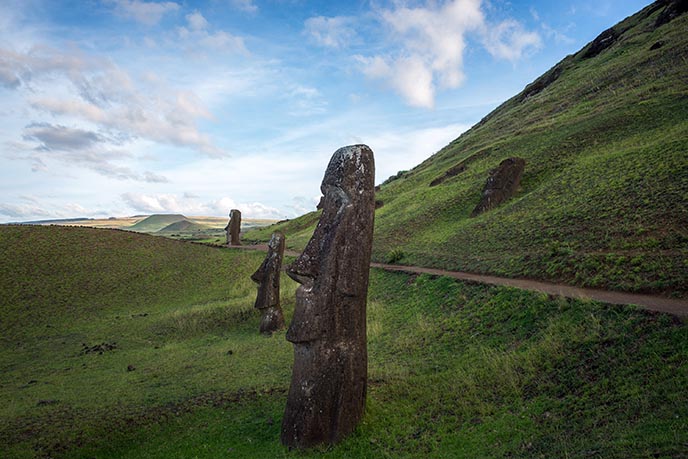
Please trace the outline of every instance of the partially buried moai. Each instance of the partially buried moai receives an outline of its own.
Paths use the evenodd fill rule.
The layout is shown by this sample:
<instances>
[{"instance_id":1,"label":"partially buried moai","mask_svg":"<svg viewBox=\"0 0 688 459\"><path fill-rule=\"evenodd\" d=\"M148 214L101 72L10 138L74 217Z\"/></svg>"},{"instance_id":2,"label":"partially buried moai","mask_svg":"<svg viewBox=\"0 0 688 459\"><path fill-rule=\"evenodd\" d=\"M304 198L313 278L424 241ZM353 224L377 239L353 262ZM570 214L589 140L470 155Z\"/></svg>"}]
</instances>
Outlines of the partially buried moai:
<instances>
[{"instance_id":1,"label":"partially buried moai","mask_svg":"<svg viewBox=\"0 0 688 459\"><path fill-rule=\"evenodd\" d=\"M229 221L227 225L224 229L226 233L226 243L229 245L235 245L233 246L241 245L240 240L241 218L241 212L236 209L232 209L229 214Z\"/></svg>"},{"instance_id":2,"label":"partially buried moai","mask_svg":"<svg viewBox=\"0 0 688 459\"><path fill-rule=\"evenodd\" d=\"M306 448L320 444L336 443L352 432L364 413L367 381L366 302L375 210L373 152L366 145L355 145L338 149L331 158L321 185L323 196L321 217L313 235L302 254L287 270L288 275L302 285L297 289L294 316L286 335L287 340L294 344L294 361L292 377L281 433L281 442L289 447Z\"/></svg>"},{"instance_id":3,"label":"partially buried moai","mask_svg":"<svg viewBox=\"0 0 688 459\"><path fill-rule=\"evenodd\" d=\"M269 334L281 329L284 327L284 319L282 310L280 304L280 274L285 246L285 236L280 232L275 232L272 235L268 245L268 252L263 262L256 272L250 278L259 285L255 304L255 308L260 309L262 316L259 332Z\"/></svg>"}]
</instances>

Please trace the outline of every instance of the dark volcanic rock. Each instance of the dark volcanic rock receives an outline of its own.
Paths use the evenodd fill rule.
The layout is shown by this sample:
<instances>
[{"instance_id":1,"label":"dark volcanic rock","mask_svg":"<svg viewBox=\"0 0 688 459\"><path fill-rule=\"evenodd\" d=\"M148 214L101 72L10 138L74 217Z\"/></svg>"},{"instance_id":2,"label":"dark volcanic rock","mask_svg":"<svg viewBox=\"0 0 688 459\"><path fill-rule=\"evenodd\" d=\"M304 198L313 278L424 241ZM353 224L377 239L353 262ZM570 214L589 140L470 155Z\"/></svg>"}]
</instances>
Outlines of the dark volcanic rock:
<instances>
[{"instance_id":1,"label":"dark volcanic rock","mask_svg":"<svg viewBox=\"0 0 688 459\"><path fill-rule=\"evenodd\" d=\"M526 164L524 159L520 158L508 158L501 162L497 168L491 171L484 188L481 200L470 215L473 217L493 208L504 202L513 196L517 190Z\"/></svg>"},{"instance_id":2,"label":"dark volcanic rock","mask_svg":"<svg viewBox=\"0 0 688 459\"><path fill-rule=\"evenodd\" d=\"M523 92L518 97L519 102L523 101L541 92L559 78L563 72L563 65L557 65L544 74L532 83L526 86Z\"/></svg>"},{"instance_id":3,"label":"dark volcanic rock","mask_svg":"<svg viewBox=\"0 0 688 459\"><path fill-rule=\"evenodd\" d=\"M588 48L583 55L582 58L585 59L591 58L596 56L609 47L614 44L620 35L614 28L610 28L601 33L596 39L591 42Z\"/></svg>"},{"instance_id":4,"label":"dark volcanic rock","mask_svg":"<svg viewBox=\"0 0 688 459\"><path fill-rule=\"evenodd\" d=\"M684 13L688 12L688 0L663 0L656 3L666 4L665 8L659 15L655 24L655 27L659 27L671 21Z\"/></svg>"},{"instance_id":5,"label":"dark volcanic rock","mask_svg":"<svg viewBox=\"0 0 688 459\"><path fill-rule=\"evenodd\" d=\"M432 187L436 186L457 175L465 171L470 163L483 158L490 154L490 149L485 149L474 154L455 165L446 171L440 176L431 181L429 186Z\"/></svg>"},{"instance_id":6,"label":"dark volcanic rock","mask_svg":"<svg viewBox=\"0 0 688 459\"><path fill-rule=\"evenodd\" d=\"M285 245L285 236L280 232L274 232L268 244L268 252L263 262L256 272L250 278L259 285L254 308L261 310L262 316L260 327L260 333L270 334L284 327L284 319L282 310L280 304L280 275Z\"/></svg>"},{"instance_id":7,"label":"dark volcanic rock","mask_svg":"<svg viewBox=\"0 0 688 459\"><path fill-rule=\"evenodd\" d=\"M230 220L225 228L226 236L226 241L228 245L235 245L233 246L241 245L240 240L241 216L241 212L236 209L232 209L229 214Z\"/></svg>"},{"instance_id":8,"label":"dark volcanic rock","mask_svg":"<svg viewBox=\"0 0 688 459\"><path fill-rule=\"evenodd\" d=\"M340 148L334 154L327 168L321 187L324 196L322 215L311 239L302 254L287 270L287 274L302 285L297 289L294 316L287 333L287 339L294 344L294 363L291 384L281 432L281 442L289 447L302 448L338 442L353 431L363 415L367 384L366 303L374 219L374 154L365 144Z\"/></svg>"}]
</instances>

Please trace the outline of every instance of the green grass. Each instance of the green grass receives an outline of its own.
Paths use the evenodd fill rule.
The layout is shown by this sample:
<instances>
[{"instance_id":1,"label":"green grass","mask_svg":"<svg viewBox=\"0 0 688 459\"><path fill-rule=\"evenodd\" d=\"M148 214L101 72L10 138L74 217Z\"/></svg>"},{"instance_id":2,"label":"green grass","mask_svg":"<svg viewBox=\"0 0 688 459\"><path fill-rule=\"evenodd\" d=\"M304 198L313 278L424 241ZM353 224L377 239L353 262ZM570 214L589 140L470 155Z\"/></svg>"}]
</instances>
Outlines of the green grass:
<instances>
[{"instance_id":1,"label":"green grass","mask_svg":"<svg viewBox=\"0 0 688 459\"><path fill-rule=\"evenodd\" d=\"M292 347L281 332L269 337L258 334L259 314L252 309L256 289L248 278L264 254L214 248L119 231L50 227L0 227L1 292L16 292L5 297L0 314L0 457L139 458L295 457L360 458L475 457L686 457L688 446L688 327L670 316L587 302L561 299L513 289L463 283L448 279L372 270L368 304L369 392L365 418L354 434L339 445L300 453L284 449L279 442L279 429L292 367ZM282 275L282 300L288 321L293 313L295 282ZM115 343L113 350L84 353L83 342L90 346Z\"/></svg>"},{"instance_id":2,"label":"green grass","mask_svg":"<svg viewBox=\"0 0 688 459\"><path fill-rule=\"evenodd\" d=\"M137 231L150 233L162 230L168 226L180 222L187 221L186 217L180 214L153 214L126 229L133 231Z\"/></svg>"},{"instance_id":3,"label":"green grass","mask_svg":"<svg viewBox=\"0 0 688 459\"><path fill-rule=\"evenodd\" d=\"M688 293L688 80L688 14L659 28L653 27L660 10L647 9L614 27L622 34L615 44L593 58L584 59L582 51L560 62L561 76L540 92L528 98L518 95L503 104L477 125L418 166L383 184L376 197L385 204L376 211L373 259L382 262L394 257L400 263L517 277L526 277L615 290L654 293L685 297ZM528 162L517 195L499 208L470 219L489 172L505 158L519 156ZM318 214L312 213L280 225L293 249L303 248L313 230ZM466 170L436 186L429 183L469 157ZM272 228L247 233L247 238L266 241ZM665 42L661 49L649 50L658 41Z\"/></svg>"}]
</instances>

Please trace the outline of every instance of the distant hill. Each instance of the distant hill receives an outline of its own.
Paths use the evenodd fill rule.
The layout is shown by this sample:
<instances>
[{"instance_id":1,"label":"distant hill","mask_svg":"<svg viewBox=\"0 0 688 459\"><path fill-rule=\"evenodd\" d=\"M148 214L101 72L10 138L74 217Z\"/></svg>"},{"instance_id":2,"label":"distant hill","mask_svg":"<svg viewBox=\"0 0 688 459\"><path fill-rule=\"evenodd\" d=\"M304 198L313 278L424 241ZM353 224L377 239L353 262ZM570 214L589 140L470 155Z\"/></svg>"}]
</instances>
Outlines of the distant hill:
<instances>
[{"instance_id":1,"label":"distant hill","mask_svg":"<svg viewBox=\"0 0 688 459\"><path fill-rule=\"evenodd\" d=\"M32 221L9 223L12 224L19 224L42 225L48 225L52 224L53 225L72 224L78 222L85 222L92 221L94 218L82 217L78 217L79 218L58 219L38 220Z\"/></svg>"},{"instance_id":2,"label":"distant hill","mask_svg":"<svg viewBox=\"0 0 688 459\"><path fill-rule=\"evenodd\" d=\"M204 225L199 224L186 219L177 221L156 232L159 233L190 232L201 231L209 229L209 227Z\"/></svg>"},{"instance_id":3,"label":"distant hill","mask_svg":"<svg viewBox=\"0 0 688 459\"><path fill-rule=\"evenodd\" d=\"M377 260L519 277L529 277L593 287L634 291L660 292L684 296L688 294L688 94L688 18L685 0L660 0L604 32L578 52L567 57L491 113L472 128L411 171L403 171L383 183L378 193L373 258ZM515 196L498 206L472 217L491 171L507 158L523 158L526 165ZM318 213L311 213L291 221L248 233L244 238L264 242L276 228L285 232L291 248L303 247L313 230Z\"/></svg>"},{"instance_id":4,"label":"distant hill","mask_svg":"<svg viewBox=\"0 0 688 459\"><path fill-rule=\"evenodd\" d=\"M179 214L154 214L127 228L126 229L133 231L150 233L157 232L170 225L178 222L187 221L189 220L183 215Z\"/></svg>"}]
</instances>

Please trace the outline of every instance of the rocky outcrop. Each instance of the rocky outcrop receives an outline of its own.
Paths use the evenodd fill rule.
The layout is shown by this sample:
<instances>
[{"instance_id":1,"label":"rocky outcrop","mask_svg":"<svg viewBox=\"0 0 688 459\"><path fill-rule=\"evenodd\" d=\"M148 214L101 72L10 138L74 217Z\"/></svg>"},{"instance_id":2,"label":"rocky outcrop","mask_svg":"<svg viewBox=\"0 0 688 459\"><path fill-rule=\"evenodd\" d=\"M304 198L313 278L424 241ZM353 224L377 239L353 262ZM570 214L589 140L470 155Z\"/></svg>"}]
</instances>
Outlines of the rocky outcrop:
<instances>
[{"instance_id":1,"label":"rocky outcrop","mask_svg":"<svg viewBox=\"0 0 688 459\"><path fill-rule=\"evenodd\" d=\"M615 43L620 36L620 35L613 27L604 31L589 44L588 47L582 56L583 59L586 59L594 57L598 55L603 51Z\"/></svg>"},{"instance_id":2,"label":"rocky outcrop","mask_svg":"<svg viewBox=\"0 0 688 459\"><path fill-rule=\"evenodd\" d=\"M283 233L279 232L274 232L268 244L268 252L263 262L256 272L250 277L258 286L257 296L254 307L262 313L260 328L260 333L269 334L284 328L284 318L280 303L280 275L285 245L285 237Z\"/></svg>"},{"instance_id":3,"label":"rocky outcrop","mask_svg":"<svg viewBox=\"0 0 688 459\"><path fill-rule=\"evenodd\" d=\"M462 161L449 169L440 176L432 180L429 186L433 187L443 183L447 180L453 177L458 175L466 170L469 164L475 161L483 158L489 155L490 151L488 148L472 155Z\"/></svg>"},{"instance_id":4,"label":"rocky outcrop","mask_svg":"<svg viewBox=\"0 0 688 459\"><path fill-rule=\"evenodd\" d=\"M491 171L489 176L483 189L481 200L472 212L471 217L474 217L497 206L511 198L517 191L526 164L524 159L515 157L513 158L508 158L501 162L499 166Z\"/></svg>"},{"instance_id":5,"label":"rocky outcrop","mask_svg":"<svg viewBox=\"0 0 688 459\"><path fill-rule=\"evenodd\" d=\"M294 364L287 404L282 425L281 440L284 445L296 448L306 448L321 444L336 443L351 433L359 422L364 412L367 383L366 303L373 231L375 201L373 152L365 144L340 148L334 154L327 168L322 184L322 214L312 237L301 255L287 270L288 275L302 285L297 288L294 315L286 336L294 345Z\"/></svg>"},{"instance_id":6,"label":"rocky outcrop","mask_svg":"<svg viewBox=\"0 0 688 459\"><path fill-rule=\"evenodd\" d=\"M666 4L666 6L659 15L655 23L655 27L659 27L675 19L684 13L688 12L688 0L663 0L656 3Z\"/></svg>"}]
</instances>

